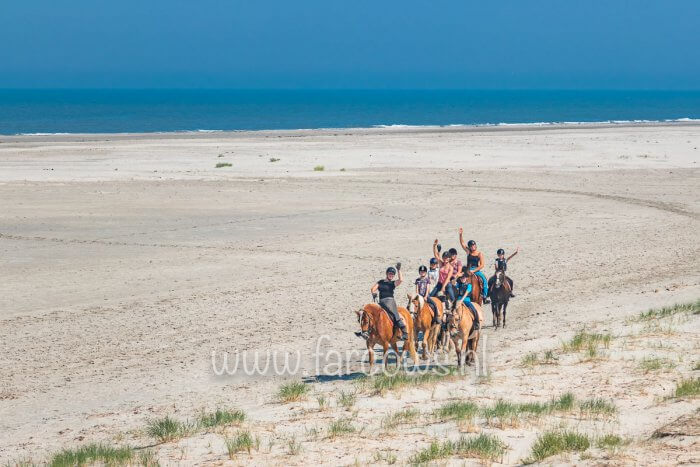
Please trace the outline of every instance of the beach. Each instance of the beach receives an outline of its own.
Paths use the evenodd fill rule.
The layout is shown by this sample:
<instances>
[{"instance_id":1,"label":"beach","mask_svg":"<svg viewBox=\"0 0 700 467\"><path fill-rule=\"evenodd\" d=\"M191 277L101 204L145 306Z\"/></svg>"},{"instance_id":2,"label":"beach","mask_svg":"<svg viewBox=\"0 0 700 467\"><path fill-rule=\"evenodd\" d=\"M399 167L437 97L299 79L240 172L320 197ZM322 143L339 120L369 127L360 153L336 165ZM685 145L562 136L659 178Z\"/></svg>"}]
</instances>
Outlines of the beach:
<instances>
[{"instance_id":1,"label":"beach","mask_svg":"<svg viewBox=\"0 0 700 467\"><path fill-rule=\"evenodd\" d=\"M623 451L608 459L606 450L593 447L589 459L572 453L561 462L670 464L699 462L697 432L652 440L653 432L684 415L697 418L698 398L672 398L678 380L697 376L700 322L698 313L674 315L654 329L634 319L647 310L700 299L700 123L669 124L601 124L349 129L230 132L0 136L0 406L0 462L40 461L60 449L91 442L150 446L161 465L318 464L340 465L377 463L376 453L390 448L400 465L433 440L458 436L461 428L450 421L418 421L396 432L384 433L380 421L389 412L409 407L427 413L449 401L468 400L485 406L499 400L544 401L570 391L580 400L599 397L615 401L617 413L602 421L569 414L504 428L476 423L478 431L498 435L509 448L496 463L513 464L526 457L539 432L562 425L591 433L614 433L630 441ZM407 280L396 291L401 306L421 264L428 264L433 240L460 250L456 231L460 226L485 254L489 276L497 248L521 250L508 266L518 296L510 301L506 329L484 328L488 378L468 377L381 395L365 394L351 378L317 378L311 358L320 336L327 336L323 349L363 350L355 311L372 300L369 290L389 266L401 260ZM192 420L200 410L231 406L247 412L245 427L262 440L258 450L229 459L220 432L200 432L157 446L143 430L149 420L167 415ZM212 368L212 352L298 352L305 357L297 376L216 377ZM581 329L613 336L599 357L588 359L559 349ZM304 378L312 388L309 397L283 405L275 397L281 383ZM323 428L341 416L367 429L329 440ZM522 365L526 355L556 348L556 365ZM640 362L651 357L674 363L650 372L640 371ZM340 393L359 391L352 409L336 404ZM318 410L317 394L334 401L327 410ZM302 444L300 453L287 452L290 438Z\"/></svg>"}]
</instances>

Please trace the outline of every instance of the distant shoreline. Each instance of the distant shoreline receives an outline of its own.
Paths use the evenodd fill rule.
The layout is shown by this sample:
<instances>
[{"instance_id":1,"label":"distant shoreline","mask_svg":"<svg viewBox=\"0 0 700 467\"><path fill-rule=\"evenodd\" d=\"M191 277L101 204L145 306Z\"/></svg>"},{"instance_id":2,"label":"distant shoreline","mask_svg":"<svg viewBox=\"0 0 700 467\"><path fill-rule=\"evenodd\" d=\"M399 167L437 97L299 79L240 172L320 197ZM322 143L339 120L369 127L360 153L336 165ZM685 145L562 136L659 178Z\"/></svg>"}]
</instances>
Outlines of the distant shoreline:
<instances>
[{"instance_id":1,"label":"distant shoreline","mask_svg":"<svg viewBox=\"0 0 700 467\"><path fill-rule=\"evenodd\" d=\"M514 123L459 125L393 125L369 127L345 128L289 129L244 130L204 130L148 132L102 133L40 133L18 134L0 134L0 143L13 141L20 142L63 141L67 142L93 140L161 139L207 139L211 138L261 136L270 137L332 136L341 133L345 135L362 134L412 134L435 133L467 133L490 132L531 131L622 128L631 127L639 128L648 127L687 127L700 126L700 119L690 119L685 118L668 121L625 121L530 123Z\"/></svg>"}]
</instances>

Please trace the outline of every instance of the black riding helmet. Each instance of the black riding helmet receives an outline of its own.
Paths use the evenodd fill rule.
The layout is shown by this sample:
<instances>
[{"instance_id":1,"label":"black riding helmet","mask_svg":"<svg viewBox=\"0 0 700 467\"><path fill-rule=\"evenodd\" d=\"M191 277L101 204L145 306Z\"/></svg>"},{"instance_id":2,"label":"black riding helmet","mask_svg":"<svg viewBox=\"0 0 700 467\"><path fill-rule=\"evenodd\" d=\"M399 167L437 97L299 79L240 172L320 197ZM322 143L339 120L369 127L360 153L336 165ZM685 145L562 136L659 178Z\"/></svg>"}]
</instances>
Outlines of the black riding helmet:
<instances>
[{"instance_id":1,"label":"black riding helmet","mask_svg":"<svg viewBox=\"0 0 700 467\"><path fill-rule=\"evenodd\" d=\"M386 269L386 274L390 274L390 273L395 275L397 272L395 268L394 267L390 267Z\"/></svg>"},{"instance_id":2,"label":"black riding helmet","mask_svg":"<svg viewBox=\"0 0 700 467\"><path fill-rule=\"evenodd\" d=\"M425 265L421 265L419 268L419 273L423 272L427 272L427 267Z\"/></svg>"},{"instance_id":3,"label":"black riding helmet","mask_svg":"<svg viewBox=\"0 0 700 467\"><path fill-rule=\"evenodd\" d=\"M503 249L501 248L500 247L497 251L497 255L500 255L505 253Z\"/></svg>"},{"instance_id":4,"label":"black riding helmet","mask_svg":"<svg viewBox=\"0 0 700 467\"><path fill-rule=\"evenodd\" d=\"M467 243L468 247L470 247L477 244L476 243L474 240L469 240Z\"/></svg>"}]
</instances>

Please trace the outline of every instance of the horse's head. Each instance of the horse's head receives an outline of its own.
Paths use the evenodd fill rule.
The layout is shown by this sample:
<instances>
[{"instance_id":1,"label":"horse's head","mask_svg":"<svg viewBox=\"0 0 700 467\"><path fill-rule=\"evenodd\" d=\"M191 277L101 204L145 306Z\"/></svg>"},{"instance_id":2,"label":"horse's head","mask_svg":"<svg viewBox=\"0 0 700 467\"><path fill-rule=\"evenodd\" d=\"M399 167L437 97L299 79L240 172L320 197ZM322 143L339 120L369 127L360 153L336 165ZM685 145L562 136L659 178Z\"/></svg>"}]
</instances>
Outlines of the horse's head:
<instances>
[{"instance_id":1,"label":"horse's head","mask_svg":"<svg viewBox=\"0 0 700 467\"><path fill-rule=\"evenodd\" d=\"M363 308L356 311L358 322L360 324L362 332L369 332L371 324L371 317L369 313Z\"/></svg>"},{"instance_id":2,"label":"horse's head","mask_svg":"<svg viewBox=\"0 0 700 467\"><path fill-rule=\"evenodd\" d=\"M408 301L407 309L412 315L419 312L423 307L425 302L424 297L418 294L413 294L407 293Z\"/></svg>"},{"instance_id":3,"label":"horse's head","mask_svg":"<svg viewBox=\"0 0 700 467\"><path fill-rule=\"evenodd\" d=\"M453 312L447 315L447 326L449 334L453 336L457 335L459 331L460 322L462 318L462 307L458 306Z\"/></svg>"},{"instance_id":4,"label":"horse's head","mask_svg":"<svg viewBox=\"0 0 700 467\"><path fill-rule=\"evenodd\" d=\"M499 288L502 287L505 280L505 275L504 271L497 271L495 275L495 288Z\"/></svg>"}]
</instances>

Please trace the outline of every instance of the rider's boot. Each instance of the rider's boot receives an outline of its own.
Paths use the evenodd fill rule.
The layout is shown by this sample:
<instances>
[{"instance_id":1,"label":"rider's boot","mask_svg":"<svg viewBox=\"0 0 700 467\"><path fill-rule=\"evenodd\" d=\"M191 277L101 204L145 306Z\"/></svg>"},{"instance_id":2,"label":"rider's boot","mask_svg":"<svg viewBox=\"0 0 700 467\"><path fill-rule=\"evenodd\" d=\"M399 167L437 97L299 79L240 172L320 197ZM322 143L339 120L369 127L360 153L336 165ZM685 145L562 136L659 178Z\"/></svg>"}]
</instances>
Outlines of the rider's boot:
<instances>
[{"instance_id":1,"label":"rider's boot","mask_svg":"<svg viewBox=\"0 0 700 467\"><path fill-rule=\"evenodd\" d=\"M513 298L517 296L512 292L510 292L510 297Z\"/></svg>"}]
</instances>

